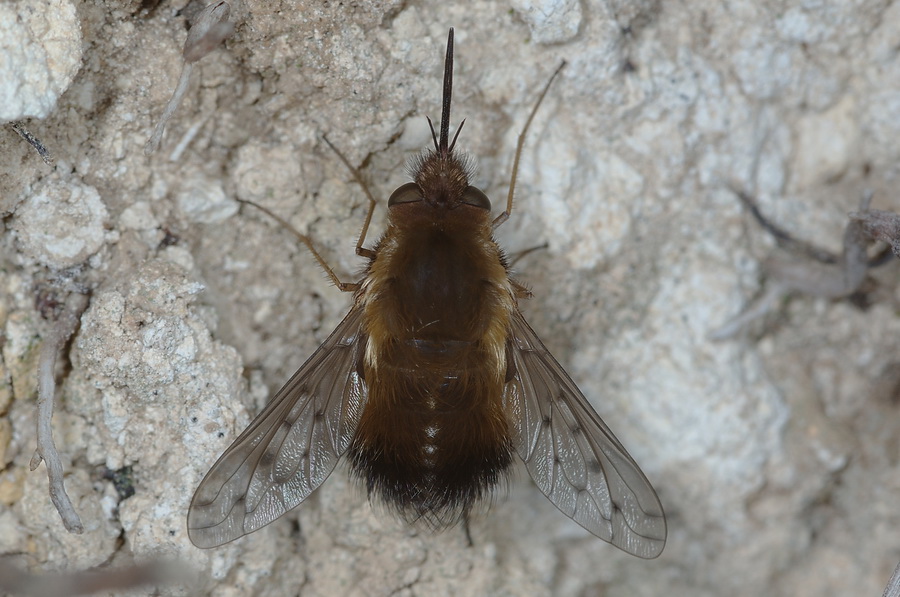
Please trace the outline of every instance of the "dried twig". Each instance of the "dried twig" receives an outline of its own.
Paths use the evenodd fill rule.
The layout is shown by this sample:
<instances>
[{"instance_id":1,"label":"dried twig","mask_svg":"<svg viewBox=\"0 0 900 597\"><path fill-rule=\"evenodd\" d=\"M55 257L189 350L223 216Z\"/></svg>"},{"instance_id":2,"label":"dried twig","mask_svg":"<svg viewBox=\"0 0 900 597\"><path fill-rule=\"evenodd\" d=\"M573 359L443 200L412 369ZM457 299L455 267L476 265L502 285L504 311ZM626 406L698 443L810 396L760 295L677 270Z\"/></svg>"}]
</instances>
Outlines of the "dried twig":
<instances>
[{"instance_id":1,"label":"dried twig","mask_svg":"<svg viewBox=\"0 0 900 597\"><path fill-rule=\"evenodd\" d=\"M763 295L755 300L738 315L717 329L707 335L709 339L715 341L721 341L732 337L742 330L746 329L751 323L763 317L774 309L788 293L781 285L771 284L766 290Z\"/></svg>"},{"instance_id":2,"label":"dried twig","mask_svg":"<svg viewBox=\"0 0 900 597\"><path fill-rule=\"evenodd\" d=\"M183 66L179 81L157 125L153 134L145 146L144 153L149 156L158 149L167 123L184 98L189 84L193 63L202 58L213 50L233 33L234 25L229 19L231 10L229 3L220 0L212 3L206 7L198 14L189 31L183 50Z\"/></svg>"},{"instance_id":3,"label":"dried twig","mask_svg":"<svg viewBox=\"0 0 900 597\"><path fill-rule=\"evenodd\" d=\"M48 473L51 499L62 519L64 526L69 532L79 534L83 532L83 525L66 492L63 479L63 467L52 434L51 420L54 408L55 384L54 371L58 354L78 325L80 316L87 307L87 296L77 293L72 293L67 300L65 306L50 335L45 339L41 351L38 369L37 446L29 467L34 471L44 460Z\"/></svg>"},{"instance_id":4,"label":"dried twig","mask_svg":"<svg viewBox=\"0 0 900 597\"><path fill-rule=\"evenodd\" d=\"M824 263L836 263L837 257L828 251L815 246L800 239L795 238L782 228L763 215L755 201L746 191L732 186L730 189L759 224L763 228L775 239L778 246L792 253L805 255L814 260Z\"/></svg>"},{"instance_id":5,"label":"dried twig","mask_svg":"<svg viewBox=\"0 0 900 597\"><path fill-rule=\"evenodd\" d=\"M900 597L900 564L898 564L894 571L892 576L888 584L885 589L882 597Z\"/></svg>"},{"instance_id":6,"label":"dried twig","mask_svg":"<svg viewBox=\"0 0 900 597\"><path fill-rule=\"evenodd\" d=\"M708 335L711 340L722 340L732 337L752 323L768 314L787 296L794 293L823 298L836 299L845 298L857 292L865 280L869 269L880 262L880 258L870 259L866 250L872 239L861 221L851 217L845 228L842 254L837 256L810 243L792 238L789 234L764 217L751 197L742 191L733 190L763 228L775 237L779 245L791 251L790 255L776 255L765 260L761 268L768 281L769 287L765 293L736 317ZM866 193L861 202L859 213L866 214L872 197L871 193Z\"/></svg>"},{"instance_id":7,"label":"dried twig","mask_svg":"<svg viewBox=\"0 0 900 597\"><path fill-rule=\"evenodd\" d=\"M86 595L106 591L131 589L142 585L168 583L180 578L187 579L187 575L179 567L158 563L140 564L122 568L103 568L80 572L49 574L29 574L5 562L0 562L0 594L33 595L43 597L64 597L76 595Z\"/></svg>"},{"instance_id":8,"label":"dried twig","mask_svg":"<svg viewBox=\"0 0 900 597\"><path fill-rule=\"evenodd\" d=\"M879 210L865 210L867 211L850 212L850 218L861 223L862 227L868 235L875 239L885 242L889 244L894 255L900 258L900 215L890 212Z\"/></svg>"},{"instance_id":9,"label":"dried twig","mask_svg":"<svg viewBox=\"0 0 900 597\"><path fill-rule=\"evenodd\" d=\"M48 165L53 165L54 161L50 153L38 138L36 138L26 127L22 121L15 121L10 123L11 127L25 140L34 147L44 162Z\"/></svg>"},{"instance_id":10,"label":"dried twig","mask_svg":"<svg viewBox=\"0 0 900 597\"><path fill-rule=\"evenodd\" d=\"M221 43L233 33L234 25L229 19L231 11L230 5L224 1L220 0L211 3L202 10L194 18L183 49L183 55L185 62L190 63L196 62L214 50Z\"/></svg>"}]
</instances>

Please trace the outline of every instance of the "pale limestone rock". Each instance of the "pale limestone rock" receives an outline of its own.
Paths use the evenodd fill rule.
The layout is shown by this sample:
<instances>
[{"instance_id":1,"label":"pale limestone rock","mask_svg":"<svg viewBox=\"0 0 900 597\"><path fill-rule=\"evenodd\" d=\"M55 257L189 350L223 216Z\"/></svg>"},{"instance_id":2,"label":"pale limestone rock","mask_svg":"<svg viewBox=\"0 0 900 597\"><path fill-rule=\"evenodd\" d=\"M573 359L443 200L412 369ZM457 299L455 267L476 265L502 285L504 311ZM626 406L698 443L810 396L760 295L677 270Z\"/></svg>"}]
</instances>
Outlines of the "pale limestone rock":
<instances>
[{"instance_id":1,"label":"pale limestone rock","mask_svg":"<svg viewBox=\"0 0 900 597\"><path fill-rule=\"evenodd\" d=\"M169 128L172 144L193 134L176 161L146 159L140 150L177 77L185 22L166 2L148 12L139 1L80 4L79 15L90 46L85 65L39 131L56 155L66 156L78 185L94 188L108 216L80 215L109 228L83 279L95 289L70 355L57 422L82 517L123 532L122 558L133 552L171 554L197 566L207 594L314 595L716 595L831 596L881 593L900 549L898 426L891 374L900 351L895 272L885 270L876 303L866 312L844 303L794 299L767 336L710 344L705 335L739 310L759 290L759 264L773 243L751 223L728 187L735 184L755 194L765 213L797 235L834 247L864 188L875 189L875 208L900 211L896 193L900 155L900 62L896 58L900 8L881 1L827 2L814 8L764 1L669 3L649 0L576 3L578 32L530 18L510 3L311 3L301 11L245 0L232 39L197 64L198 78ZM249 537L214 551L196 551L185 539L184 517L192 492L222 450L325 337L349 307L294 238L252 209L224 210L236 198L259 200L311 236L345 280L364 264L352 253L367 201L342 163L319 139L326 134L362 172L378 201L368 247L383 229L386 197L405 181L405 161L431 142L424 116L439 117L443 46L449 25L456 26L457 59L452 124L468 119L458 145L479 160L476 182L498 208L504 204L515 140L540 88L563 58L569 62L540 111L526 143L512 218L497 233L511 253L549 241L515 266L536 297L522 306L529 320L651 479L670 518L670 542L659 561L630 559L591 537L556 511L519 470L508 495L472 521L473 548L458 529L433 536L369 507L342 467L297 512ZM16 503L0 515L0 528L18 533L3 549L33 545L35 567L53 567L60 557L85 564L96 545L63 539L41 481L24 481L33 445L28 342L46 325L34 309L34 289L50 262L46 249L18 246L16 237L40 234L16 206L56 178L7 130L0 151L0 199L8 234L0 236L0 303L9 315L0 336L14 396L9 407L11 464L0 476L0 498ZM109 522L109 481L87 482L95 472L131 464L137 479L135 496L118 502L119 520Z\"/></svg>"},{"instance_id":2,"label":"pale limestone rock","mask_svg":"<svg viewBox=\"0 0 900 597\"><path fill-rule=\"evenodd\" d=\"M0 122L30 118L46 118L55 108L58 98L68 88L81 66L82 48L82 37L75 6L70 0L19 0L0 4Z\"/></svg>"}]
</instances>

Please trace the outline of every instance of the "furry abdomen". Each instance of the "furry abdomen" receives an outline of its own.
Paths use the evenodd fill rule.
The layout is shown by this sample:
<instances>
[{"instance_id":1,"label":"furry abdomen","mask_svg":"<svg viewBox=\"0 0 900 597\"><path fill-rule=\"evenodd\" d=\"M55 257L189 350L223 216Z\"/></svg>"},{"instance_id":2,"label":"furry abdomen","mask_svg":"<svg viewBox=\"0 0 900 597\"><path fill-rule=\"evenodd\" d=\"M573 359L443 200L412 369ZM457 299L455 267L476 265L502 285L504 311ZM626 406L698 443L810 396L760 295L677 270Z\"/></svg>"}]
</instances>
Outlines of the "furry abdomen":
<instances>
[{"instance_id":1,"label":"furry abdomen","mask_svg":"<svg viewBox=\"0 0 900 597\"><path fill-rule=\"evenodd\" d=\"M369 396L350 449L350 460L357 475L364 479L370 494L378 495L408 520L424 520L435 528L454 524L501 479L511 460L511 441L501 399L506 375L505 348L509 315L514 305L502 253L490 237L489 223L465 221L468 208L458 208L445 219L429 219L429 225L390 226L380 243L362 291L368 341L363 370Z\"/></svg>"}]
</instances>

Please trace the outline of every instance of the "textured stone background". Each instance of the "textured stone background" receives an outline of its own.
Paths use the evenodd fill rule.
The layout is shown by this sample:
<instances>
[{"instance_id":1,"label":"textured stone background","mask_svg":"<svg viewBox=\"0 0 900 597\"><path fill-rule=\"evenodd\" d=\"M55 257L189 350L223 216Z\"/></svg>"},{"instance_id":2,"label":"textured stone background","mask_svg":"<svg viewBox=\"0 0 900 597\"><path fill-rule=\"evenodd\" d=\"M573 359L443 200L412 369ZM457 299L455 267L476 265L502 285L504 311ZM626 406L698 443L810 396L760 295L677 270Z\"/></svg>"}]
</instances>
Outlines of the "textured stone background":
<instances>
[{"instance_id":1,"label":"textured stone background","mask_svg":"<svg viewBox=\"0 0 900 597\"><path fill-rule=\"evenodd\" d=\"M0 4L0 120L24 119L54 154L50 168L7 126L0 127L0 552L35 571L66 570L172 555L196 568L205 590L218 595L879 595L900 555L900 429L896 389L900 342L896 263L882 269L867 311L846 303L796 297L752 335L714 344L705 335L742 309L760 289L759 261L774 249L728 189L733 184L757 196L763 211L797 235L839 250L843 225L865 189L875 190L875 207L897 211L900 122L900 5L884 0L779 2L772 0L469 2L234 2L236 35L196 65L191 91L171 123L161 151L149 159L142 150L177 80L185 35L184 0L27 0ZM258 200L310 233L346 279L362 265L352 249L365 209L363 194L320 136L326 135L359 165L380 200L405 181L404 162L429 141L424 115L439 118L440 76L447 28L458 31L454 119L468 118L460 143L480 161L478 184L501 204L517 134L540 87L563 57L570 62L535 122L523 159L516 212L499 237L512 252L546 240L550 247L519 262L520 278L535 290L525 314L653 481L668 514L670 534L665 553L652 563L632 558L591 537L555 510L519 470L507 493L472 524L473 548L458 530L434 536L402 525L371 506L339 469L305 505L272 526L220 550L197 551L185 536L185 512L193 490L218 455L339 320L349 304L290 235L254 210L239 210L235 198ZM34 376L40 341L49 329L36 304L65 297L66 282L93 287L89 308L68 351L55 430L66 459L67 486L88 530L81 536L67 535L49 501L45 469L26 472L33 449ZM103 472L131 466L135 494L124 500ZM372 230L382 230L384 206L378 208Z\"/></svg>"}]
</instances>

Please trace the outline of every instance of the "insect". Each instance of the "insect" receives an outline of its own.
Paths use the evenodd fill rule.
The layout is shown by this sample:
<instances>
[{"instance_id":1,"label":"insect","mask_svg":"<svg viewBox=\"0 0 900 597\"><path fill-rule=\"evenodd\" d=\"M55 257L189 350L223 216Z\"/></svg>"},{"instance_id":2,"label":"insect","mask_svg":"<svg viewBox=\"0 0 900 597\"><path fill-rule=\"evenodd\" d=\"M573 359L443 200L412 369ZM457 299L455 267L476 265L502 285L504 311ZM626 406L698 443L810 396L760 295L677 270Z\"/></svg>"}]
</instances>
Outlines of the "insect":
<instances>
[{"instance_id":1,"label":"insect","mask_svg":"<svg viewBox=\"0 0 900 597\"><path fill-rule=\"evenodd\" d=\"M302 502L324 482L344 455L354 475L366 485L370 497L378 497L407 521L423 521L438 530L466 520L469 512L506 475L516 453L541 491L565 514L593 534L634 555L651 559L662 553L667 533L662 505L648 480L524 319L517 302L531 294L510 277L507 261L491 232L509 217L519 156L528 127L552 81L548 82L520 135L505 211L492 219L489 197L470 184L471 162L453 149L464 121L449 142L453 60L453 28L447 46L439 139L429 118L434 146L411 162L412 181L401 186L390 196L387 228L373 250L362 248L368 220L358 243L358 254L370 259L360 283L341 286L354 292L353 305L345 318L212 467L195 492L188 515L188 536L197 547L213 548L263 527Z\"/></svg>"}]
</instances>

